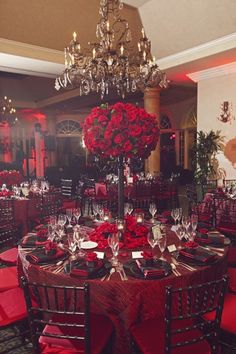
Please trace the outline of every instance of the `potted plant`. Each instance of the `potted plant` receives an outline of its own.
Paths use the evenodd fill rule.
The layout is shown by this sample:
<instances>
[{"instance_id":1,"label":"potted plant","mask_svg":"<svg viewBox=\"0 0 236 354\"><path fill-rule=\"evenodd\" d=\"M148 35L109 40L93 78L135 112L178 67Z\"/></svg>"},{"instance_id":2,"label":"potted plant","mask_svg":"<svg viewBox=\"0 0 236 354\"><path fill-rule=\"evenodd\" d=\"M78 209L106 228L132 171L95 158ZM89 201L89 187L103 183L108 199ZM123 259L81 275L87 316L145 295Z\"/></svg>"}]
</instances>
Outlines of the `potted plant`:
<instances>
[{"instance_id":1,"label":"potted plant","mask_svg":"<svg viewBox=\"0 0 236 354\"><path fill-rule=\"evenodd\" d=\"M223 150L223 143L224 137L221 136L221 132L217 130L216 133L212 130L208 132L200 131L197 132L197 136L195 144L192 149L192 161L194 169L194 175L196 183L200 187L206 183L208 179L212 179L217 178L218 162L216 158L216 154Z\"/></svg>"}]
</instances>

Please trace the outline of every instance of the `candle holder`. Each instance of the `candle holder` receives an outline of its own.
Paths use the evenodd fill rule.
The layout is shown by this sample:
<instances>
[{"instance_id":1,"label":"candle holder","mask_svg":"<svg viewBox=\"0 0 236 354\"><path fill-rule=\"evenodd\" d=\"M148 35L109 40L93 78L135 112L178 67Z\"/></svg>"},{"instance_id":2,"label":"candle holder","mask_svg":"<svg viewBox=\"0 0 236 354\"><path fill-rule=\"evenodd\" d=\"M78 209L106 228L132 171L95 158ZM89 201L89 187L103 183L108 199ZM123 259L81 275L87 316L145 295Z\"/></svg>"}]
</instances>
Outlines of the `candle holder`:
<instances>
[{"instance_id":1,"label":"candle holder","mask_svg":"<svg viewBox=\"0 0 236 354\"><path fill-rule=\"evenodd\" d=\"M142 212L137 212L136 214L135 212L135 217L137 224L142 224L144 221L144 213Z\"/></svg>"},{"instance_id":2,"label":"candle holder","mask_svg":"<svg viewBox=\"0 0 236 354\"><path fill-rule=\"evenodd\" d=\"M123 232L124 230L124 220L122 219L117 219L116 221L117 229L118 231Z\"/></svg>"},{"instance_id":3,"label":"candle holder","mask_svg":"<svg viewBox=\"0 0 236 354\"><path fill-rule=\"evenodd\" d=\"M103 221L109 222L111 219L111 215L110 211L108 211L104 210Z\"/></svg>"}]
</instances>

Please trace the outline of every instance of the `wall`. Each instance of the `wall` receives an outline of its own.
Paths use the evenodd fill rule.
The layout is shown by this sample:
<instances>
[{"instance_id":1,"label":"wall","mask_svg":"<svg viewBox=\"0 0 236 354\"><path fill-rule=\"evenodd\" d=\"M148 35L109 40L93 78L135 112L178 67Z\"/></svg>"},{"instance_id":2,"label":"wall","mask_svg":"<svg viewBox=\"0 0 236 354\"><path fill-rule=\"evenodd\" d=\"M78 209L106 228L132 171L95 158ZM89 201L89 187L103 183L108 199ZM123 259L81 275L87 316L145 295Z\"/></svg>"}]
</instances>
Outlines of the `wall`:
<instances>
[{"instance_id":1,"label":"wall","mask_svg":"<svg viewBox=\"0 0 236 354\"><path fill-rule=\"evenodd\" d=\"M232 102L233 108L233 115L236 116L236 74L233 74L202 80L198 82L198 129L207 132L211 130L220 130L224 140L225 146L230 140L235 139L235 143L231 145L231 161L225 157L224 151L217 156L219 162L219 166L225 170L227 179L236 179L236 163L232 163L236 160L236 119L231 122L224 123L217 119L221 112L221 104L225 101Z\"/></svg>"}]
</instances>

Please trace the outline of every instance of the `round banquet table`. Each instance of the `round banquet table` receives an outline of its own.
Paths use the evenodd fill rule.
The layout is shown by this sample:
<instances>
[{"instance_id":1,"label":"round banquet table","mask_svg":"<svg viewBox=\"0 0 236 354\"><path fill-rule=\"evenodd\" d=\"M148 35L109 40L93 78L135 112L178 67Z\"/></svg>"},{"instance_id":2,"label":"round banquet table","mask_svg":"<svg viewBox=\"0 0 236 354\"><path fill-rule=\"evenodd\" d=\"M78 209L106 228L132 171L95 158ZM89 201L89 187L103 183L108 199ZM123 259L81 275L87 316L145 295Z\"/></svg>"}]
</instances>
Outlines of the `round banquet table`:
<instances>
[{"instance_id":1,"label":"round banquet table","mask_svg":"<svg viewBox=\"0 0 236 354\"><path fill-rule=\"evenodd\" d=\"M176 276L172 273L164 278L148 280L139 279L129 276L127 281L121 281L120 277L118 273L114 273L109 281L103 281L99 278L95 279L89 279L76 277L72 277L64 272L54 273L49 269L45 270L42 266L29 263L25 258L25 252L19 245L19 255L18 259L19 275L23 272L30 281L40 282L48 284L79 286L86 281L90 284L91 300L91 308L92 312L108 316L112 320L115 330L115 338L113 342L113 354L126 354L130 353L130 340L129 329L135 322L153 318L159 316L164 317L165 290L165 286L170 285L174 287L182 287L191 285L216 279L226 273L226 258L229 247L226 247L223 255L217 258L217 260L212 264L201 266L193 266L197 270L191 271L187 270L179 266L180 276ZM167 236L167 245L175 244L178 247L179 241L175 233L169 230ZM119 258L120 262L124 263L131 259L131 250L127 250L121 249ZM164 256L167 261L171 261L169 252L165 251ZM108 249L105 253L109 253Z\"/></svg>"}]
</instances>

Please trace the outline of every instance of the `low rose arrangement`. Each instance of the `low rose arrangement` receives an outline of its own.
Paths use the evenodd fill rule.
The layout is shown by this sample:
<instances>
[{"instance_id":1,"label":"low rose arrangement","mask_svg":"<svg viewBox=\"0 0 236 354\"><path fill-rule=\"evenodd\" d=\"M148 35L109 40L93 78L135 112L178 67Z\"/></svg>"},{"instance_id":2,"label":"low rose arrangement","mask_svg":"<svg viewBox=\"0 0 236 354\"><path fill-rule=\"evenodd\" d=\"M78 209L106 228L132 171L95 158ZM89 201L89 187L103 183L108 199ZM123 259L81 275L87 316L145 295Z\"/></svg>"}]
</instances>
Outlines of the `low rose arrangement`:
<instances>
[{"instance_id":1,"label":"low rose arrangement","mask_svg":"<svg viewBox=\"0 0 236 354\"><path fill-rule=\"evenodd\" d=\"M120 156L127 157L138 156L146 159L155 148L157 143L159 130L155 116L149 114L142 108L137 107L131 104L119 102L111 106L105 105L99 107L93 108L91 112L86 118L83 127L83 133L85 145L90 152L103 157L112 157L114 158Z\"/></svg>"},{"instance_id":2,"label":"low rose arrangement","mask_svg":"<svg viewBox=\"0 0 236 354\"><path fill-rule=\"evenodd\" d=\"M123 239L120 243L120 248L125 245L127 248L132 249L144 246L148 244L147 241L148 228L144 225L137 224L135 217L128 215L125 218L125 229L123 233ZM108 247L107 239L107 235L109 234L118 232L116 224L110 224L109 222L105 222L97 227L90 235L90 239L98 243L98 248L103 249Z\"/></svg>"},{"instance_id":3,"label":"low rose arrangement","mask_svg":"<svg viewBox=\"0 0 236 354\"><path fill-rule=\"evenodd\" d=\"M0 172L0 187L2 184L6 184L8 188L9 187L13 185L17 185L20 184L23 180L23 178L20 172L15 170L4 170Z\"/></svg>"}]
</instances>

